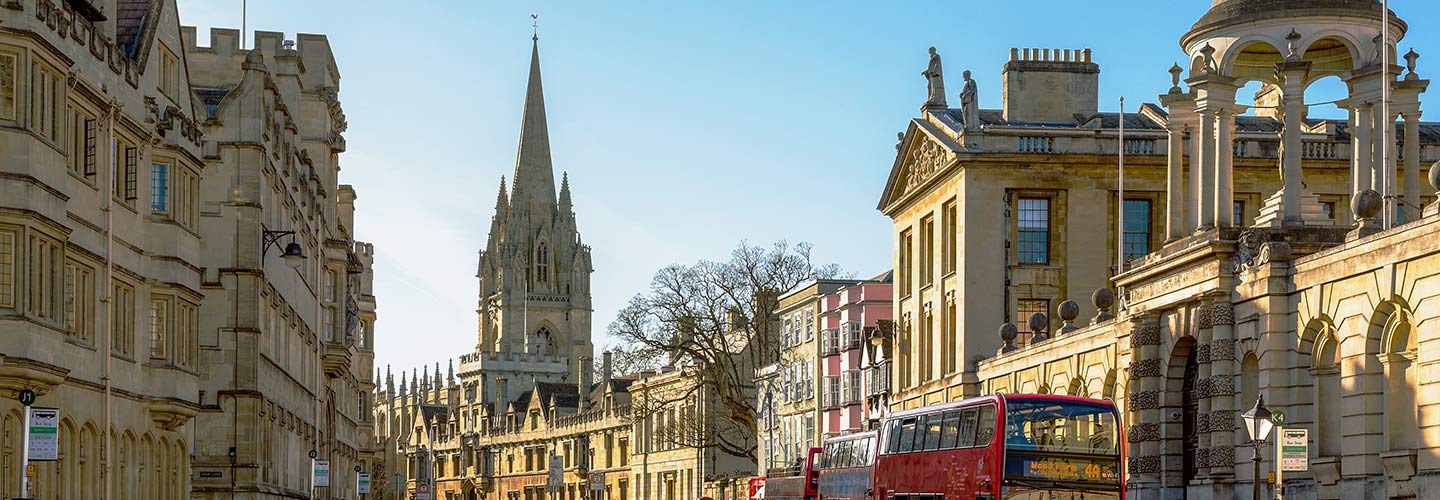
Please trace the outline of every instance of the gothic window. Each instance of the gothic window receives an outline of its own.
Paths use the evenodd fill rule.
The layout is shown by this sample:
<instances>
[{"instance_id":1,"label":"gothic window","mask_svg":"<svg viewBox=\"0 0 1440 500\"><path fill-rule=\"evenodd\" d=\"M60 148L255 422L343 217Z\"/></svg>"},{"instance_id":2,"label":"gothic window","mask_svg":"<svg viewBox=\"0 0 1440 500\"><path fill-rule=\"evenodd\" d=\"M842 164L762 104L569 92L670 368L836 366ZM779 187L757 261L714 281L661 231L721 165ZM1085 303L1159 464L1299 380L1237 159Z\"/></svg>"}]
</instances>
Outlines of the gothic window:
<instances>
[{"instance_id":1,"label":"gothic window","mask_svg":"<svg viewBox=\"0 0 1440 500\"><path fill-rule=\"evenodd\" d=\"M537 283L549 283L549 277L548 252L544 241L538 244L536 252L536 279Z\"/></svg>"},{"instance_id":2,"label":"gothic window","mask_svg":"<svg viewBox=\"0 0 1440 500\"><path fill-rule=\"evenodd\" d=\"M555 348L554 341L551 334L547 328L541 327L535 334L533 338L534 352L542 352L548 355L554 354Z\"/></svg>"}]
</instances>

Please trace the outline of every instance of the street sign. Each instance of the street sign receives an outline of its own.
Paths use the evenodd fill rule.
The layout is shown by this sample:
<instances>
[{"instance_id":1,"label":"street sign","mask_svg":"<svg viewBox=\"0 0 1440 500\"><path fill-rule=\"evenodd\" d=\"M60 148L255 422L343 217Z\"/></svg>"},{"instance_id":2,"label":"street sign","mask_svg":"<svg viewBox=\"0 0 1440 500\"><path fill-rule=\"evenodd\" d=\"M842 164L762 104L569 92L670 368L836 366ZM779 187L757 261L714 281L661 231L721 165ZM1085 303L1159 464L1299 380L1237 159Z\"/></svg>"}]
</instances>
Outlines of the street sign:
<instances>
[{"instance_id":1,"label":"street sign","mask_svg":"<svg viewBox=\"0 0 1440 500\"><path fill-rule=\"evenodd\" d=\"M313 486L318 487L326 487L330 486L330 464L329 460L315 460L313 470Z\"/></svg>"},{"instance_id":2,"label":"street sign","mask_svg":"<svg viewBox=\"0 0 1440 500\"><path fill-rule=\"evenodd\" d=\"M591 472L588 477L588 482L589 490L594 492L603 491L605 487L605 472Z\"/></svg>"},{"instance_id":3,"label":"street sign","mask_svg":"<svg viewBox=\"0 0 1440 500\"><path fill-rule=\"evenodd\" d=\"M32 390L28 389L21 390L18 395L18 398L22 405L27 407L32 405L35 401L36 395Z\"/></svg>"},{"instance_id":4,"label":"street sign","mask_svg":"<svg viewBox=\"0 0 1440 500\"><path fill-rule=\"evenodd\" d=\"M313 449L308 452L308 457L312 460L317 458L318 454L315 449L314 451Z\"/></svg>"},{"instance_id":5,"label":"street sign","mask_svg":"<svg viewBox=\"0 0 1440 500\"><path fill-rule=\"evenodd\" d=\"M359 473L357 476L357 492L360 494L369 494L371 491L371 478L369 473Z\"/></svg>"},{"instance_id":6,"label":"street sign","mask_svg":"<svg viewBox=\"0 0 1440 500\"><path fill-rule=\"evenodd\" d=\"M1286 428L1281 430L1278 450L1279 448L1281 470L1285 472L1308 471L1308 428Z\"/></svg>"},{"instance_id":7,"label":"street sign","mask_svg":"<svg viewBox=\"0 0 1440 500\"><path fill-rule=\"evenodd\" d=\"M1273 410L1271 416L1271 420L1273 425L1278 426L1282 426L1286 423L1286 418L1285 413L1281 410Z\"/></svg>"},{"instance_id":8,"label":"street sign","mask_svg":"<svg viewBox=\"0 0 1440 500\"><path fill-rule=\"evenodd\" d=\"M56 461L58 457L58 426L60 418L58 409L50 408L31 407L28 435L29 445L29 451L28 460L32 462L41 461Z\"/></svg>"},{"instance_id":9,"label":"street sign","mask_svg":"<svg viewBox=\"0 0 1440 500\"><path fill-rule=\"evenodd\" d=\"M433 500L432 497L429 485L425 484L419 484L416 488L416 493L415 500Z\"/></svg>"},{"instance_id":10,"label":"street sign","mask_svg":"<svg viewBox=\"0 0 1440 500\"><path fill-rule=\"evenodd\" d=\"M549 460L549 465L547 479L547 488L553 491L559 491L564 487L563 460L562 456L551 456Z\"/></svg>"},{"instance_id":11,"label":"street sign","mask_svg":"<svg viewBox=\"0 0 1440 500\"><path fill-rule=\"evenodd\" d=\"M765 490L766 478L762 477L753 477L749 479L748 488L749 490L747 498L750 500L763 500L765 497Z\"/></svg>"}]
</instances>

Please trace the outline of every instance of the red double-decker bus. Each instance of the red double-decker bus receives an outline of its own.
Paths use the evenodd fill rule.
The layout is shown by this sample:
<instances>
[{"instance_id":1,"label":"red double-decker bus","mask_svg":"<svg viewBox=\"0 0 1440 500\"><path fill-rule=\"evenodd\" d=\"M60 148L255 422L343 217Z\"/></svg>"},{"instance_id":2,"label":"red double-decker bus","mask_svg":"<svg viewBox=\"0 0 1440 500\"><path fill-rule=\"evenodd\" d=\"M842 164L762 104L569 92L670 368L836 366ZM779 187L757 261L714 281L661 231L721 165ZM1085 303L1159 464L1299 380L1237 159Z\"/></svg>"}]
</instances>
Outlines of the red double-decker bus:
<instances>
[{"instance_id":1,"label":"red double-decker bus","mask_svg":"<svg viewBox=\"0 0 1440 500\"><path fill-rule=\"evenodd\" d=\"M893 413L885 421L878 434L879 454L875 461L867 498L878 500L936 500L957 498L989 500L1123 500L1122 433L1118 411L1111 401L1052 395L994 395ZM830 489L822 480L821 491Z\"/></svg>"},{"instance_id":2,"label":"red double-decker bus","mask_svg":"<svg viewBox=\"0 0 1440 500\"><path fill-rule=\"evenodd\" d=\"M835 437L826 439L823 447L824 453L820 468L818 493L821 499L830 500L865 500L870 498L874 465L877 454L878 432L869 431Z\"/></svg>"},{"instance_id":3,"label":"red double-decker bus","mask_svg":"<svg viewBox=\"0 0 1440 500\"><path fill-rule=\"evenodd\" d=\"M768 471L764 483L764 499L769 500L817 500L819 496L817 488L819 480L818 473L818 467L823 448L815 447L809 449L804 456L792 466Z\"/></svg>"}]
</instances>

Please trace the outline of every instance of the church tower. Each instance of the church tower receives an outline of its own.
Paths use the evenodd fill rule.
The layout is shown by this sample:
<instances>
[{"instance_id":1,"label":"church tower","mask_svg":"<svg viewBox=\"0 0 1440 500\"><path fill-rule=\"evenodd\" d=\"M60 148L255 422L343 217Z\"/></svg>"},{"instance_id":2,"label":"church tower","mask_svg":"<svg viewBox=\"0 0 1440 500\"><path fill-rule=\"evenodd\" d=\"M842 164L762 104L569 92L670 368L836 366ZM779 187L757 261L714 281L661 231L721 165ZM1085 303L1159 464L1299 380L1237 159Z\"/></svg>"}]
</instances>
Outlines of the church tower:
<instances>
[{"instance_id":1,"label":"church tower","mask_svg":"<svg viewBox=\"0 0 1440 500\"><path fill-rule=\"evenodd\" d=\"M547 127L538 50L538 38L534 36L517 159L507 196L506 181L502 176L486 247L479 252L477 276L479 282L477 354L514 355L557 360L566 365L568 376L578 376L581 358L592 356L590 277L592 271L590 248L581 242L572 208L568 176L563 176L557 197Z\"/></svg>"}]
</instances>

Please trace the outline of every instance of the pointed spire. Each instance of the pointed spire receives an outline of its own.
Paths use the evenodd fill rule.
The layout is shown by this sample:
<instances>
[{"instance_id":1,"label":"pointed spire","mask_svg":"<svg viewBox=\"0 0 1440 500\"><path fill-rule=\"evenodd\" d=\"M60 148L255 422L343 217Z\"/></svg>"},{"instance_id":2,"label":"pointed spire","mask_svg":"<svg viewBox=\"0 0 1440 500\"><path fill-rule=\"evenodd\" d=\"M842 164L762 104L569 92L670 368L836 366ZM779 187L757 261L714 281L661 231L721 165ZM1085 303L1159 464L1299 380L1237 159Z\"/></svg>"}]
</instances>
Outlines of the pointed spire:
<instances>
[{"instance_id":1,"label":"pointed spire","mask_svg":"<svg viewBox=\"0 0 1440 500\"><path fill-rule=\"evenodd\" d=\"M447 370L447 385L453 385L454 381L454 362L453 358L449 360L449 366Z\"/></svg>"},{"instance_id":2,"label":"pointed spire","mask_svg":"<svg viewBox=\"0 0 1440 500\"><path fill-rule=\"evenodd\" d=\"M546 213L555 206L555 186L554 182L538 51L538 36L532 42L532 54L516 166L513 178L514 188L511 205L532 210L544 208Z\"/></svg>"},{"instance_id":3,"label":"pointed spire","mask_svg":"<svg viewBox=\"0 0 1440 500\"><path fill-rule=\"evenodd\" d=\"M568 182L568 172L564 172L562 175L561 191L560 192L559 198L560 216L566 216L570 215L572 203L570 188Z\"/></svg>"},{"instance_id":4,"label":"pointed spire","mask_svg":"<svg viewBox=\"0 0 1440 500\"><path fill-rule=\"evenodd\" d=\"M500 180L498 193L495 207L496 211L496 218L501 217L502 212L508 207L509 202L506 193L506 177L502 175Z\"/></svg>"},{"instance_id":5,"label":"pointed spire","mask_svg":"<svg viewBox=\"0 0 1440 500\"><path fill-rule=\"evenodd\" d=\"M428 365L423 367L422 372L421 383L421 387L428 391L430 386L428 369Z\"/></svg>"}]
</instances>

